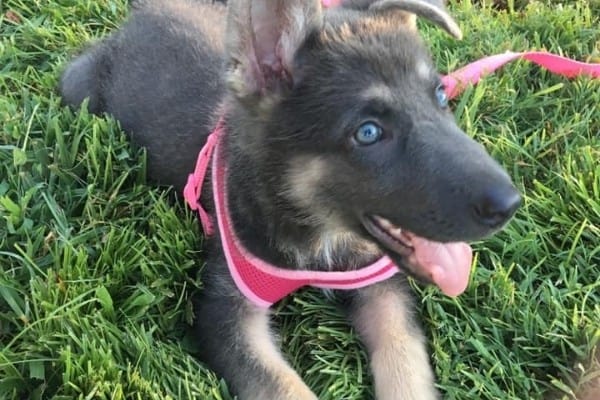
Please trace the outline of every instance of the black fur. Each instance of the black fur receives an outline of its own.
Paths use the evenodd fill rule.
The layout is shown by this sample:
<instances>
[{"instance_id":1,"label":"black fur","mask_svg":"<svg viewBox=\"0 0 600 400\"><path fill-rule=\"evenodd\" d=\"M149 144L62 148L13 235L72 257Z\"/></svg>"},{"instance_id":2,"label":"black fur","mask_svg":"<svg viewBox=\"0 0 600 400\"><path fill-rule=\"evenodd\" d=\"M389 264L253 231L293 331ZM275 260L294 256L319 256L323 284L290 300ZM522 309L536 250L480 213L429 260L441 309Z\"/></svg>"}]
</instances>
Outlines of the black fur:
<instances>
[{"instance_id":1,"label":"black fur","mask_svg":"<svg viewBox=\"0 0 600 400\"><path fill-rule=\"evenodd\" d=\"M181 189L207 136L222 114L227 128L225 143L228 167L229 202L236 232L249 250L268 261L286 268L336 270L356 269L386 252L410 273L427 280L402 254L389 249L365 229L365 217L377 214L414 233L440 242L479 239L499 229L513 214L520 199L506 173L471 139L457 127L450 111L437 103L435 91L440 82L429 56L405 11L390 9L379 11L366 9L371 2L361 1L357 9L341 8L321 14L317 2L265 2L231 2L226 30L226 6L208 1L155 1L140 2L122 28L72 61L60 80L64 103L77 107L87 97L91 112L115 115L135 143L147 148L149 175L155 182ZM197 303L198 333L205 362L226 378L242 399L311 399L315 396L281 358L269 338L267 313L248 303L237 290L228 272L218 240L210 240L204 291ZM372 359L379 400L390 400L400 394L410 399L429 399L437 397L418 325L412 321L404 276L398 276L382 284L350 293L351 318L365 340ZM358 145L353 135L364 121L374 121L384 128L383 140L369 146ZM395 343L387 327L405 329L406 342ZM426 9L425 15L452 22L443 9ZM388 316L364 311L380 305L393 307ZM381 348L398 353L398 357L381 357ZM419 1L412 1L411 11L419 12ZM281 29L287 32L289 40L280 42Z\"/></svg>"}]
</instances>

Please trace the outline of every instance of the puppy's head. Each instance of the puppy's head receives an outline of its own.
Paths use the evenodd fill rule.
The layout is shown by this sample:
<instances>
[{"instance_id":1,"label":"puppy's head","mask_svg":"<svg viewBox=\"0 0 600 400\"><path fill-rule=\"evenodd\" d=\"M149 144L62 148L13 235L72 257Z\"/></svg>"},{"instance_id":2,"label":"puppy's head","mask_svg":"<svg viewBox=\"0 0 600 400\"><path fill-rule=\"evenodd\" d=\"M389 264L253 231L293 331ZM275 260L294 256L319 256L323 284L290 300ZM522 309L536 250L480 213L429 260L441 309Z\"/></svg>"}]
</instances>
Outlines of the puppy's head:
<instances>
[{"instance_id":1,"label":"puppy's head","mask_svg":"<svg viewBox=\"0 0 600 400\"><path fill-rule=\"evenodd\" d=\"M462 259L462 269L468 268L464 247L444 243L477 239L493 233L509 220L520 203L520 197L507 175L482 147L467 136L455 123L439 76L424 45L416 31L411 15L416 14L426 17L457 37L461 32L441 4L420 0L348 1L348 7L323 12L318 1L256 1L233 3L229 21L229 88L246 131L238 133L247 152L260 159L275 193L310 224L335 225L378 244L401 265L414 274L434 281L449 293L458 291L445 281L454 266L436 264ZM452 253L444 260L437 253Z\"/></svg>"}]
</instances>

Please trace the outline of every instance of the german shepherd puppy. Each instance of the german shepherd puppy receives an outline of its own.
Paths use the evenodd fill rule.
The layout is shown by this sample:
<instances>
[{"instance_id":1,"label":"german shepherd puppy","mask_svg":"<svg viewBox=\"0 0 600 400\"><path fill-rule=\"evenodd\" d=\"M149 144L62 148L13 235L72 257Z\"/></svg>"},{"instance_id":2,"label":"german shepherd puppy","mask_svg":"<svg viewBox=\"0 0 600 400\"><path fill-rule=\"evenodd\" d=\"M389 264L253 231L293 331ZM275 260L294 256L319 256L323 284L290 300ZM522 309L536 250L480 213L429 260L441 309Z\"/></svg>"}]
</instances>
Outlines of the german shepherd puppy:
<instances>
[{"instance_id":1,"label":"german shepherd puppy","mask_svg":"<svg viewBox=\"0 0 600 400\"><path fill-rule=\"evenodd\" d=\"M137 144L147 148L149 173L153 180L181 190L203 144L220 118L227 129L223 144L227 166L227 196L234 229L242 244L258 257L286 269L340 271L358 269L386 253L404 272L375 285L342 293L351 322L364 341L372 367L376 396L380 400L425 400L438 398L422 332L412 314L407 275L435 284L450 295L463 291L469 272L454 270L452 265L432 267L418 257L424 242L441 252L452 242L480 239L498 230L512 217L521 199L506 172L456 125L433 63L415 28L415 13L432 21L457 37L460 31L439 0L390 0L346 2L342 7L323 9L319 0L270 0L230 1L228 5L190 0L154 0L137 3L128 22L116 33L90 48L68 65L60 81L64 103L78 107L86 98L91 112L112 114ZM306 400L318 398L283 358L270 331L268 310L255 306L240 293L229 273L219 239L208 239L204 289L197 303L197 334L204 362L226 379L240 400Z\"/></svg>"}]
</instances>

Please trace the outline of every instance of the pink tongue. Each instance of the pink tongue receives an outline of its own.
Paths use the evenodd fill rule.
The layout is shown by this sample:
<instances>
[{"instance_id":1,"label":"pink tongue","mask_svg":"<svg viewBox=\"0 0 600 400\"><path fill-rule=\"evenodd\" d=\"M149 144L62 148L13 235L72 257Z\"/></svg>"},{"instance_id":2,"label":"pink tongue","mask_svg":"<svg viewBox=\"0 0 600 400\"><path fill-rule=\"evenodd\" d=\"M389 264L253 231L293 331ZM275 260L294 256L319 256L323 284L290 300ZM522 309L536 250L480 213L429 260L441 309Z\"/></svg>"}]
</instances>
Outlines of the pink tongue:
<instances>
[{"instance_id":1,"label":"pink tongue","mask_svg":"<svg viewBox=\"0 0 600 400\"><path fill-rule=\"evenodd\" d=\"M416 259L416 264L420 266L424 274L430 276L432 280L440 289L445 294L449 296L457 296L464 292L468 284L469 277L472 260L472 249L468 244L463 242L451 243L442 243L430 241L411 234L411 242L414 249L413 255Z\"/></svg>"}]
</instances>

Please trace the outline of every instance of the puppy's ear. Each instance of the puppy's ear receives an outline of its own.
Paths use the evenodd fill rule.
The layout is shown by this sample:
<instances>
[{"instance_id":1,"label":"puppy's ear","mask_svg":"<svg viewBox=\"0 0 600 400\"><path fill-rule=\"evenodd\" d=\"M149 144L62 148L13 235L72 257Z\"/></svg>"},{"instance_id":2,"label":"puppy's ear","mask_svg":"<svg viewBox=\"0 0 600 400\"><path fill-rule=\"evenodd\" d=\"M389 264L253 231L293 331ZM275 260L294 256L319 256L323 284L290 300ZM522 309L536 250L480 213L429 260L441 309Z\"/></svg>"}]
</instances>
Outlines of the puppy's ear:
<instances>
[{"instance_id":1,"label":"puppy's ear","mask_svg":"<svg viewBox=\"0 0 600 400\"><path fill-rule=\"evenodd\" d=\"M462 33L458 25L455 21L448 13L443 0L380 0L376 1L362 0L350 0L350 2L355 1L364 5L368 3L369 5L368 9L371 10L383 12L391 10L398 10L414 14L420 17L427 19L443 28L451 35L458 39L462 39Z\"/></svg>"},{"instance_id":2,"label":"puppy's ear","mask_svg":"<svg viewBox=\"0 0 600 400\"><path fill-rule=\"evenodd\" d=\"M229 87L240 98L275 94L282 88L292 86L295 74L293 63L295 53L311 30L322 25L321 0L235 0L228 3L229 11L226 43L228 70L227 74Z\"/></svg>"},{"instance_id":3,"label":"puppy's ear","mask_svg":"<svg viewBox=\"0 0 600 400\"><path fill-rule=\"evenodd\" d=\"M371 10L383 12L390 10L399 10L411 13L424 18L440 26L450 34L458 39L462 38L462 33L458 25L452 17L447 13L445 6L444 1L440 0L380 0L372 3L369 8Z\"/></svg>"}]
</instances>

